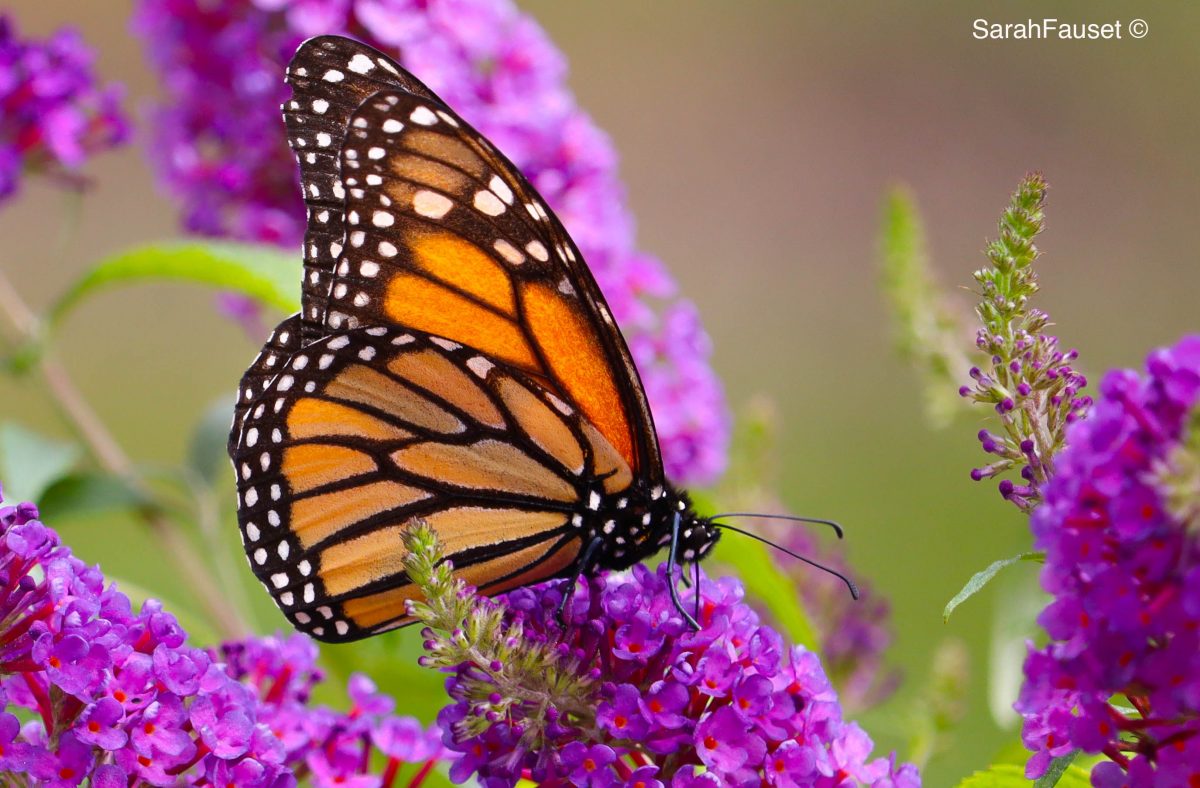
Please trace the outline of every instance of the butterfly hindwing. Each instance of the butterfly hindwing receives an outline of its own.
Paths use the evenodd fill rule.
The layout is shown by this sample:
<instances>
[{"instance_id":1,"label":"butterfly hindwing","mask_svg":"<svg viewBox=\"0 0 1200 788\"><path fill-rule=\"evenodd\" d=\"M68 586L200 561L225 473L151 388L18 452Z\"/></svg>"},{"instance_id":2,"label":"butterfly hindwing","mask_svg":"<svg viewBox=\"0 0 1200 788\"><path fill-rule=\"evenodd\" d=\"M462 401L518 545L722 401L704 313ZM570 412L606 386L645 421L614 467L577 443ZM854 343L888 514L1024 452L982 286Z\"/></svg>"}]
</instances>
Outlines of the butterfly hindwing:
<instances>
[{"instance_id":1,"label":"butterfly hindwing","mask_svg":"<svg viewBox=\"0 0 1200 788\"><path fill-rule=\"evenodd\" d=\"M420 596L403 571L401 533L418 517L434 527L459 576L489 594L571 571L580 551L579 527L597 488L614 494L629 486L633 475L621 456L578 411L526 375L459 343L408 328L368 327L337 333L300 348L278 362L278 369L235 430L232 455L239 480L239 523L252 567L291 622L322 640L349 641L406 623L404 601Z\"/></svg>"},{"instance_id":2,"label":"butterfly hindwing","mask_svg":"<svg viewBox=\"0 0 1200 788\"><path fill-rule=\"evenodd\" d=\"M635 469L653 483L661 479L661 461L645 395L629 352L595 283L561 224L519 172L476 132L445 106L413 93L390 91L373 94L351 117L341 154L341 172L344 180L346 236L334 274L326 316L326 330L334 331L357 325L404 325L445 336L477 349L535 377L580 408Z\"/></svg>"},{"instance_id":3,"label":"butterfly hindwing","mask_svg":"<svg viewBox=\"0 0 1200 788\"><path fill-rule=\"evenodd\" d=\"M233 457L240 428L247 415L260 404L260 397L292 353L301 347L302 320L298 313L280 323L273 332L258 355L244 374L239 384L232 428L226 450Z\"/></svg>"}]
</instances>

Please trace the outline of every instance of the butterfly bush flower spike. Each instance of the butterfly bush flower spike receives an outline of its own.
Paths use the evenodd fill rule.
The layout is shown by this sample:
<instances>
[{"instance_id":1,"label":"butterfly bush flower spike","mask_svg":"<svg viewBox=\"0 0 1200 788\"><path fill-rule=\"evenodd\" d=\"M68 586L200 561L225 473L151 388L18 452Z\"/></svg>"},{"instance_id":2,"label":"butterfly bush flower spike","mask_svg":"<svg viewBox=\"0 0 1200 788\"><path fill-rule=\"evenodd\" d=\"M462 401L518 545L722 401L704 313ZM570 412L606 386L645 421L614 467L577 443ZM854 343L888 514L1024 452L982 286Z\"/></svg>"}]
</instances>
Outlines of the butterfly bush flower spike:
<instances>
[{"instance_id":1,"label":"butterfly bush flower spike","mask_svg":"<svg viewBox=\"0 0 1200 788\"><path fill-rule=\"evenodd\" d=\"M303 40L318 34L343 33L391 53L513 161L561 218L581 250L628 339L655 414L668 473L678 483L712 482L723 468L730 429L722 389L709 364L711 347L693 307L679 295L660 261L636 249L633 222L617 172L617 157L608 138L578 106L566 83L566 61L534 21L506 0L432 0L423 4L399 0L314 0L290 5L268 0L236 4L175 0L141 0L135 23L167 88L168 100L156 113L153 160L165 187L182 202L187 228L200 233L298 246L304 234L304 213L292 158L276 110L289 97L280 77L284 64Z\"/></svg>"},{"instance_id":2,"label":"butterfly bush flower spike","mask_svg":"<svg viewBox=\"0 0 1200 788\"><path fill-rule=\"evenodd\" d=\"M1048 315L1028 304L1039 288L1033 265L1040 254L1033 241L1044 227L1043 209L1047 185L1040 175L1032 174L1022 181L999 223L999 236L985 250L991 265L974 273L981 300L975 309L982 323L976 338L976 346L988 359L969 371L974 384L961 387L960 396L992 406L1000 419L1001 431L980 430L978 437L984 451L995 458L990 464L973 470L970 475L977 481L1017 470L1019 482L1006 477L998 483L1001 494L1028 514L1041 499L1041 490L1053 473L1054 456L1064 445L1067 425L1085 416L1092 399L1081 392L1088 380L1073 367L1077 352L1059 350L1057 338L1045 332L1050 325Z\"/></svg>"},{"instance_id":3,"label":"butterfly bush flower spike","mask_svg":"<svg viewBox=\"0 0 1200 788\"><path fill-rule=\"evenodd\" d=\"M1016 709L1024 715L1023 741L1034 753L1026 768L1030 778L1042 775L1051 759L1077 749L1108 757L1092 771L1092 783L1101 788L1200 785L1200 533L1196 519L1200 453L1200 336L1191 336L1149 355L1144 376L1131 371L1111 371L1101 382L1099 399L1088 419L1068 429L1069 445L1058 458L1057 468L1031 521L1037 548L1046 552L1041 584L1054 598L1038 619L1051 641L1043 648L1031 648L1024 666L1025 680Z\"/></svg>"},{"instance_id":4,"label":"butterfly bush flower spike","mask_svg":"<svg viewBox=\"0 0 1200 788\"><path fill-rule=\"evenodd\" d=\"M321 677L316 668L316 647L304 636L256 638L207 651L189 646L177 620L152 599L135 613L127 597L105 581L99 570L81 563L40 520L33 504L0 507L0 785L76 786L89 779L92 786L235 785L246 788L289 788L298 776L311 775L318 786L337 783L389 786L400 763L426 763L443 755L436 731L426 731L414 720L392 716L390 701L379 696L363 676L350 680L352 708L348 714L308 705L310 692ZM372 757L384 765L382 775L369 770Z\"/></svg>"},{"instance_id":5,"label":"butterfly bush flower spike","mask_svg":"<svg viewBox=\"0 0 1200 788\"><path fill-rule=\"evenodd\" d=\"M80 183L78 172L90 155L118 146L128 138L129 126L120 106L124 89L119 85L100 85L93 72L93 54L76 31L63 28L44 41L22 39L8 16L0 15L0 188L0 203L13 195L24 172L42 172L74 186Z\"/></svg>"},{"instance_id":6,"label":"butterfly bush flower spike","mask_svg":"<svg viewBox=\"0 0 1200 788\"><path fill-rule=\"evenodd\" d=\"M871 740L856 724L842 720L841 708L816 655L799 647L789 648L742 600L742 587L732 578L700 581L702 630L695 633L678 613L668 591L665 567L656 572L636 565L630 573L603 573L576 588L567 606L565 631L557 613L567 582L553 581L512 591L499 600L478 599L452 575L430 528L421 526L408 532L406 567L430 601L412 604L409 611L427 624L424 664L446 671L452 703L438 715L447 747L461 755L450 773L457 782L475 776L488 786L512 786L521 778L583 786L762 786L919 786L916 768L887 759L870 759Z\"/></svg>"}]
</instances>

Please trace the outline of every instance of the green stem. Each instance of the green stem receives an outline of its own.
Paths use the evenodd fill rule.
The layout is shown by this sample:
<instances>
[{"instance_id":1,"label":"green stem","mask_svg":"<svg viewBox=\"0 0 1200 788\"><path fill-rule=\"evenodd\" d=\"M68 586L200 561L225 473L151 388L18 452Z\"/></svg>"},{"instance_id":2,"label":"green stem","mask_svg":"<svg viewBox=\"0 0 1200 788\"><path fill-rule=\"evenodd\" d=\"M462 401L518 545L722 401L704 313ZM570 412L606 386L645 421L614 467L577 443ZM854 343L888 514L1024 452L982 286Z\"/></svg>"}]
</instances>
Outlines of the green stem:
<instances>
[{"instance_id":1,"label":"green stem","mask_svg":"<svg viewBox=\"0 0 1200 788\"><path fill-rule=\"evenodd\" d=\"M133 488L150 496L144 481L138 477L132 462L76 386L64 367L48 349L37 355L36 365L49 392L61 415L87 448L99 466L115 476L125 479ZM243 637L251 631L237 613L222 601L223 596L203 562L197 559L195 550L179 527L156 509L138 509L139 515L163 552L171 557L215 626L226 637ZM0 269L0 309L19 338L31 342L37 337L39 321Z\"/></svg>"}]
</instances>

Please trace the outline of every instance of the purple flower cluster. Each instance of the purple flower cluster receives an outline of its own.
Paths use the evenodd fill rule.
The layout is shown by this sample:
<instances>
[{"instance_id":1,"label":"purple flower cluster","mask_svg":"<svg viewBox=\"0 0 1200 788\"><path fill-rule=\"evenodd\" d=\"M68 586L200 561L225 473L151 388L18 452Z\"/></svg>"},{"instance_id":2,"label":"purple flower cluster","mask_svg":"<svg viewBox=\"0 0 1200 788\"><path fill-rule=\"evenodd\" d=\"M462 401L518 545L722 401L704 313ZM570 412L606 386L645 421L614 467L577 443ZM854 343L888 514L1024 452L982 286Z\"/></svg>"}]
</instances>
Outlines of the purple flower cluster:
<instances>
[{"instance_id":1,"label":"purple flower cluster","mask_svg":"<svg viewBox=\"0 0 1200 788\"><path fill-rule=\"evenodd\" d=\"M315 785L390 786L400 762L430 762L441 755L435 737L413 720L390 717L391 702L377 695L365 678L353 679L349 690L354 706L348 715L304 705L313 684L319 677L314 667L316 648L300 635L287 640L269 638L225 645L216 653L190 647L176 620L151 599L135 614L127 597L105 582L98 568L84 566L38 518L33 504L0 507L0 784L22 775L44 786L77 786L87 779L98 788L145 784L159 786L183 784L286 788L310 772ZM383 776L369 772L372 743L386 760ZM13 710L19 707L30 721L23 725Z\"/></svg>"},{"instance_id":2,"label":"purple flower cluster","mask_svg":"<svg viewBox=\"0 0 1200 788\"><path fill-rule=\"evenodd\" d=\"M422 776L445 755L437 728L426 729L414 718L393 716L394 700L379 693L371 680L362 674L351 675L348 688L351 707L346 713L308 705L313 688L324 678L316 666L318 650L312 639L300 634L266 637L225 644L209 652L214 660L223 663L226 674L250 688L260 702L256 719L282 743L286 763L299 779L308 776L316 785L350 785L365 788L385 788L392 785L402 764L422 764ZM368 765L375 759L384 761L379 773Z\"/></svg>"},{"instance_id":3,"label":"purple flower cluster","mask_svg":"<svg viewBox=\"0 0 1200 788\"><path fill-rule=\"evenodd\" d=\"M92 53L77 32L64 28L43 42L20 39L8 16L0 15L0 202L9 197L17 190L22 172L42 171L72 183L89 155L125 142L130 129L119 107L123 92L120 85L99 86L92 71Z\"/></svg>"},{"instance_id":4,"label":"purple flower cluster","mask_svg":"<svg viewBox=\"0 0 1200 788\"><path fill-rule=\"evenodd\" d=\"M1131 371L1110 372L1101 383L1101 397L1088 419L1069 430L1069 445L1058 458L1057 471L1031 521L1037 547L1047 554L1041 585L1055 598L1038 619L1051 640L1044 649L1031 649L1025 664L1025 683L1016 707L1025 717L1023 736L1026 746L1035 752L1026 769L1031 778L1044 772L1050 759L1078 749L1108 756L1091 774L1097 787L1200 785L1200 534L1194 512L1200 454L1200 335L1150 354L1144 378ZM1177 500L1188 500L1191 509L1174 505Z\"/></svg>"},{"instance_id":5,"label":"purple flower cluster","mask_svg":"<svg viewBox=\"0 0 1200 788\"><path fill-rule=\"evenodd\" d=\"M638 251L611 142L579 108L565 83L566 61L538 25L508 0L314 0L289 4L276 0L142 0L136 23L171 98L156 114L154 157L162 181L183 203L187 228L204 234L298 246L304 230L296 169L286 144L277 109L288 93L280 78L285 64L301 40L316 34L343 33L400 55L401 62L505 152L525 173L561 217L584 254L630 342L656 417L668 472L677 482L711 482L725 466L729 427L722 391L708 363L711 348L693 306L676 295L672 281L659 260Z\"/></svg>"},{"instance_id":6,"label":"purple flower cluster","mask_svg":"<svg viewBox=\"0 0 1200 788\"><path fill-rule=\"evenodd\" d=\"M479 690L487 674L471 664L459 665L447 683L454 702L438 716L449 748L462 754L450 773L458 781L475 774L488 786L511 786L523 775L539 781L563 780L577 786L854 786L919 786L916 768L886 759L869 760L873 742L856 724L843 721L840 705L816 656L800 647L786 648L779 633L759 623L758 615L742 601L742 586L733 578L700 581L702 630L692 632L671 601L664 568L655 573L639 564L628 574L602 574L576 590L568 607L566 632L559 627L556 610L566 585L560 580L513 591L504 600L509 618L521 621L525 640L552 643L564 660L574 660L581 672L590 672L598 688L594 720L584 722L553 707L544 712L550 723L550 746L532 752L522 747L523 720L520 706L498 716L491 706L502 701ZM480 735L469 735L466 722L481 717L491 722Z\"/></svg>"}]
</instances>

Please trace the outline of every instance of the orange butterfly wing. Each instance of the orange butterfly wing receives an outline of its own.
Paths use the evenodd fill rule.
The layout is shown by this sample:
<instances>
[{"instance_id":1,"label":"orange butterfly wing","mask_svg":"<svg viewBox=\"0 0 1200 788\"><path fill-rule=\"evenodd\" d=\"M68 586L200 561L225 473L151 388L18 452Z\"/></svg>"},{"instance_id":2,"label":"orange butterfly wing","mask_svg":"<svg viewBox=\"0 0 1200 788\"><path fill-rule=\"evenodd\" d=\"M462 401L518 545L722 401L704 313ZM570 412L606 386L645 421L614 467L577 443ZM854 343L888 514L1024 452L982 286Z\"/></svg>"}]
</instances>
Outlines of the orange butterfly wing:
<instances>
[{"instance_id":1,"label":"orange butterfly wing","mask_svg":"<svg viewBox=\"0 0 1200 788\"><path fill-rule=\"evenodd\" d=\"M406 328L370 327L333 334L279 359L276 373L263 388L247 375L252 397L239 425L232 455L238 476L240 525L252 567L294 626L326 641L349 641L408 623L403 602L421 596L404 572L401 534L416 517L434 527L458 576L489 594L570 571L581 549L579 531L599 477L606 491L620 492L632 479L621 455L575 409L522 373L450 340Z\"/></svg>"}]
</instances>

